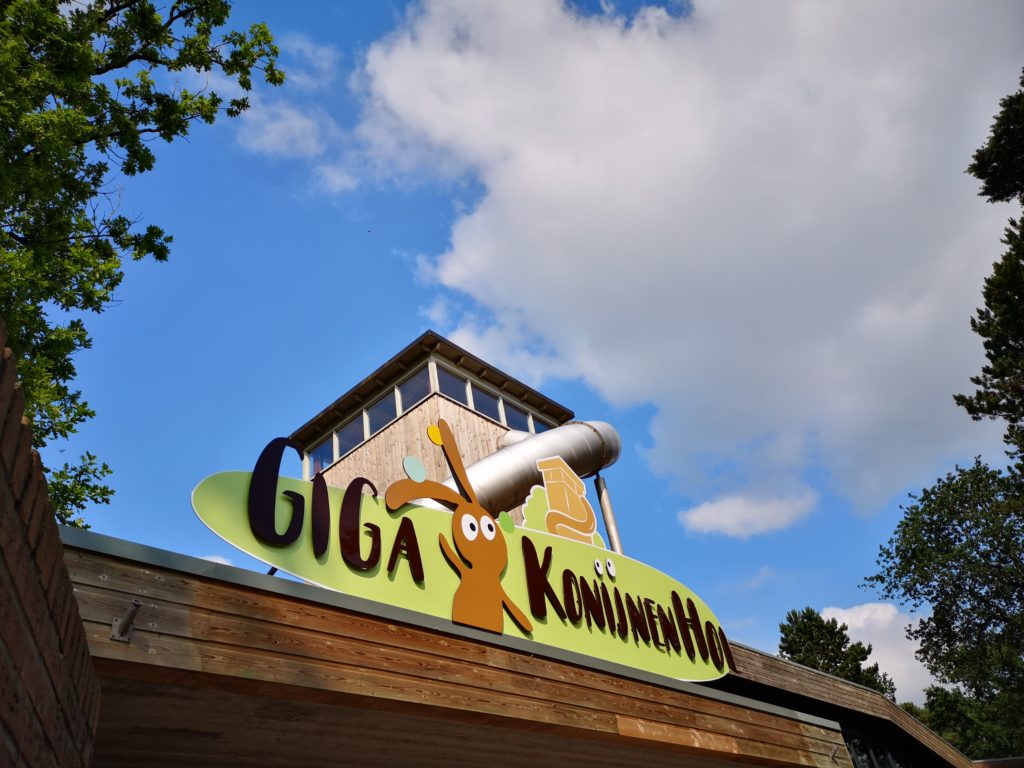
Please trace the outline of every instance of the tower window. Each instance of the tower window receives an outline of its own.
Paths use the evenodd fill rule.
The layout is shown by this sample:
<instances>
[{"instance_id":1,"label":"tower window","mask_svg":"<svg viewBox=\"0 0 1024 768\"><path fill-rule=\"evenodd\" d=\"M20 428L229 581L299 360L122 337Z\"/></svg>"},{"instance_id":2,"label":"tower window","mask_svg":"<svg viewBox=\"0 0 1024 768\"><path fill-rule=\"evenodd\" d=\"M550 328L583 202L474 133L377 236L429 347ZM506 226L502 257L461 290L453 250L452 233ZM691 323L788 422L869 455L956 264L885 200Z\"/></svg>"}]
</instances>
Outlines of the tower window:
<instances>
[{"instance_id":1,"label":"tower window","mask_svg":"<svg viewBox=\"0 0 1024 768\"><path fill-rule=\"evenodd\" d=\"M403 412L408 411L419 402L430 394L430 380L428 367L424 366L398 386Z\"/></svg>"},{"instance_id":2,"label":"tower window","mask_svg":"<svg viewBox=\"0 0 1024 768\"><path fill-rule=\"evenodd\" d=\"M371 435L374 434L397 417L394 391L390 392L367 409L367 414L369 418L369 431Z\"/></svg>"},{"instance_id":3,"label":"tower window","mask_svg":"<svg viewBox=\"0 0 1024 768\"><path fill-rule=\"evenodd\" d=\"M504 402L504 409L506 421L506 425L511 429L527 432L529 431L529 417L527 412L510 403L507 399Z\"/></svg>"},{"instance_id":4,"label":"tower window","mask_svg":"<svg viewBox=\"0 0 1024 768\"><path fill-rule=\"evenodd\" d=\"M499 407L499 398L475 385L472 386L474 409L480 413L496 421L501 422Z\"/></svg>"},{"instance_id":5,"label":"tower window","mask_svg":"<svg viewBox=\"0 0 1024 768\"><path fill-rule=\"evenodd\" d=\"M466 390L466 380L449 371L445 368L439 365L437 368L437 374L439 389L441 393L465 405L468 405Z\"/></svg>"},{"instance_id":6,"label":"tower window","mask_svg":"<svg viewBox=\"0 0 1024 768\"><path fill-rule=\"evenodd\" d=\"M363 442L364 438L364 429L362 412L359 412L355 417L343 425L337 432L339 445L339 456L343 456Z\"/></svg>"},{"instance_id":7,"label":"tower window","mask_svg":"<svg viewBox=\"0 0 1024 768\"><path fill-rule=\"evenodd\" d=\"M484 381L482 387L474 375L451 369L432 356L427 363L423 363L404 379L392 384L368 407L360 408L337 427L333 433L307 452L303 467L306 479L330 466L356 449L367 439L391 423L402 414L409 412L433 393L439 393L510 429L525 432L540 433L552 428L554 424L542 420L526 405L511 401L505 395L491 390Z\"/></svg>"},{"instance_id":8,"label":"tower window","mask_svg":"<svg viewBox=\"0 0 1024 768\"><path fill-rule=\"evenodd\" d=\"M333 436L328 436L327 438L311 450L309 454L311 465L311 473L314 474L320 472L333 463L334 459L333 446Z\"/></svg>"}]
</instances>

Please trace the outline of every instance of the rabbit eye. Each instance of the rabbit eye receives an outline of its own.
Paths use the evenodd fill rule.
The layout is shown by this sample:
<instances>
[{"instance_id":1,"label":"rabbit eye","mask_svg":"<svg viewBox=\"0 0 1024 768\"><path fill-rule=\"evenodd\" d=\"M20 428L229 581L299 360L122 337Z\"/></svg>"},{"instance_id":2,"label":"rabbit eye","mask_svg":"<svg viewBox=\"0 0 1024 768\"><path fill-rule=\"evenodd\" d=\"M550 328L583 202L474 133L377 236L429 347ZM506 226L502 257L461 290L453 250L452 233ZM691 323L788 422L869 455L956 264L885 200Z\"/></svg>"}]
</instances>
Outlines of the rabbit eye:
<instances>
[{"instance_id":1,"label":"rabbit eye","mask_svg":"<svg viewBox=\"0 0 1024 768\"><path fill-rule=\"evenodd\" d=\"M614 579L616 575L616 571L614 563L610 558L606 562L607 572L610 578Z\"/></svg>"},{"instance_id":2,"label":"rabbit eye","mask_svg":"<svg viewBox=\"0 0 1024 768\"><path fill-rule=\"evenodd\" d=\"M496 528L493 520L489 517L485 517L481 519L481 529L484 537L488 540L492 540L495 538Z\"/></svg>"},{"instance_id":3,"label":"rabbit eye","mask_svg":"<svg viewBox=\"0 0 1024 768\"><path fill-rule=\"evenodd\" d=\"M470 515L467 515L462 518L461 524L463 533L467 540L474 541L479 533L479 527L476 518Z\"/></svg>"},{"instance_id":4,"label":"rabbit eye","mask_svg":"<svg viewBox=\"0 0 1024 768\"><path fill-rule=\"evenodd\" d=\"M603 568L602 563L600 559L595 559L594 563L594 567L595 571L598 576L603 576Z\"/></svg>"}]
</instances>

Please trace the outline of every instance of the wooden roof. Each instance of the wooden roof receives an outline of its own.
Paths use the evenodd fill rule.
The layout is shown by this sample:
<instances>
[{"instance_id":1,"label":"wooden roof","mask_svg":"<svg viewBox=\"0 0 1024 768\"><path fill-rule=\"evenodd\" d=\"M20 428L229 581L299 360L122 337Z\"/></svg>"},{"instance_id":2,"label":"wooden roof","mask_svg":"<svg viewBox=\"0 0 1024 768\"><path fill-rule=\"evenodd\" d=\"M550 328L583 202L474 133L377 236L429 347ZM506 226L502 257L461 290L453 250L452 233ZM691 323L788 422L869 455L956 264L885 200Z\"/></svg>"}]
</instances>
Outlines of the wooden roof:
<instances>
[{"instance_id":1,"label":"wooden roof","mask_svg":"<svg viewBox=\"0 0 1024 768\"><path fill-rule=\"evenodd\" d=\"M970 760L908 713L877 691L767 653L731 642L739 673L711 683L711 687L757 698L768 697L785 706L803 709L825 717L840 719L854 730L868 737L885 737L881 740L897 744L904 752L914 755L922 765L950 765L966 768L972 764Z\"/></svg>"},{"instance_id":2,"label":"wooden roof","mask_svg":"<svg viewBox=\"0 0 1024 768\"><path fill-rule=\"evenodd\" d=\"M509 394L559 425L575 417L572 411L458 346L432 330L428 330L376 370L292 433L291 438L305 447L320 439L351 413L366 405L385 389L426 360L432 354L448 361L501 391Z\"/></svg>"}]
</instances>

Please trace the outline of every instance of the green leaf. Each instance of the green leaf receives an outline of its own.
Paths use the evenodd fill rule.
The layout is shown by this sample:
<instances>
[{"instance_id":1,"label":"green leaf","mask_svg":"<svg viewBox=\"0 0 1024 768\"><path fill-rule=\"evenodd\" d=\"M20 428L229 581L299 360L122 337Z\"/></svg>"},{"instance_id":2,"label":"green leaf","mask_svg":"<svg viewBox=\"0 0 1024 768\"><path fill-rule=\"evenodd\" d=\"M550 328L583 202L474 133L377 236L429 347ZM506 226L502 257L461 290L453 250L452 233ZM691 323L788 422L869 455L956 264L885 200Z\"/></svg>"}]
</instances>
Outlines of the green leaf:
<instances>
[{"instance_id":1,"label":"green leaf","mask_svg":"<svg viewBox=\"0 0 1024 768\"><path fill-rule=\"evenodd\" d=\"M36 448L67 438L94 413L74 386L74 355L92 346L83 317L106 310L122 280L125 258L166 260L173 239L155 224L142 224L119 213L110 188L112 172L132 175L151 171L157 158L149 138L155 136L167 142L186 136L195 122L213 123L222 111L218 93L169 90L167 72L218 71L249 91L256 71L272 86L284 81L276 65L277 49L265 25L255 24L247 31L221 31L232 8L227 0L181 0L160 8L147 0L128 0L118 3L48 3L35 0L4 2L0 26L0 137L0 287L0 314L16 357ZM58 520L74 523L88 504L108 503L112 490L102 482L111 470L87 452L76 465L48 472L51 494ZM236 116L249 107L246 100L234 99L224 113Z\"/></svg>"}]
</instances>

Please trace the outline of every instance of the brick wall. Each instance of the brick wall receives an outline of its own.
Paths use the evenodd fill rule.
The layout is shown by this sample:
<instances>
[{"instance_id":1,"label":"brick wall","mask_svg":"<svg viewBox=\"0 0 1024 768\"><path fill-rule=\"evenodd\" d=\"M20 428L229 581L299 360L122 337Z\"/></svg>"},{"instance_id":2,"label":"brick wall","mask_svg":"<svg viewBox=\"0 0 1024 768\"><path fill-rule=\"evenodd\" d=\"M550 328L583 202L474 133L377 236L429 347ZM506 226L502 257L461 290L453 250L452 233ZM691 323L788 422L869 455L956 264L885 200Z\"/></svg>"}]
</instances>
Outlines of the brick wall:
<instances>
[{"instance_id":1,"label":"brick wall","mask_svg":"<svg viewBox=\"0 0 1024 768\"><path fill-rule=\"evenodd\" d=\"M0 535L0 765L12 768L35 768L39 766L77 767L90 765L99 707L100 691L69 577L63 563L63 551L37 452L31 449L31 432L23 415L24 399L16 380L14 359L6 344L6 330L0 322Z\"/></svg>"}]
</instances>

